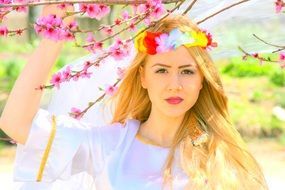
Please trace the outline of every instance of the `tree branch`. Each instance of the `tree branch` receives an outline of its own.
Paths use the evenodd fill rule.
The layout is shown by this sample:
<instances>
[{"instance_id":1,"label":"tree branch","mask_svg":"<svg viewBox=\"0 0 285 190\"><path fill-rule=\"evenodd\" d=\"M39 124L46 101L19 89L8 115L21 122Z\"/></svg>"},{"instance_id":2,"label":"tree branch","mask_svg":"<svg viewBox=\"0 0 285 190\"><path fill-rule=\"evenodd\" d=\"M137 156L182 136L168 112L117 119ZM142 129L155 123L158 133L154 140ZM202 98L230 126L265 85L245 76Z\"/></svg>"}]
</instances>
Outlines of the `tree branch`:
<instances>
[{"instance_id":1,"label":"tree branch","mask_svg":"<svg viewBox=\"0 0 285 190\"><path fill-rule=\"evenodd\" d=\"M194 5L198 0L193 0L192 2L183 13L182 15L188 14L186 13L189 12L192 8Z\"/></svg>"},{"instance_id":2,"label":"tree branch","mask_svg":"<svg viewBox=\"0 0 285 190\"><path fill-rule=\"evenodd\" d=\"M255 34L253 34L253 36L262 42L266 44L277 48L281 48L285 49L285 46L277 45L267 42L259 37Z\"/></svg>"},{"instance_id":3,"label":"tree branch","mask_svg":"<svg viewBox=\"0 0 285 190\"><path fill-rule=\"evenodd\" d=\"M251 1L249 0L242 0L242 1L235 3L231 5L229 5L229 6L224 8L219 11L218 11L215 13L197 22L197 24L200 24L209 19L219 14L224 11L225 11L233 7L246 2Z\"/></svg>"},{"instance_id":4,"label":"tree branch","mask_svg":"<svg viewBox=\"0 0 285 190\"><path fill-rule=\"evenodd\" d=\"M115 5L130 5L143 4L147 2L147 0L77 0L73 1L71 0L67 0L57 1L56 0L52 1L34 2L22 4L0 4L0 8L7 7L11 7L28 6L32 6L45 5L58 4L69 3L74 4L79 3L92 4L96 4ZM175 3L180 1L182 0L162 0L162 3L165 4Z\"/></svg>"}]
</instances>

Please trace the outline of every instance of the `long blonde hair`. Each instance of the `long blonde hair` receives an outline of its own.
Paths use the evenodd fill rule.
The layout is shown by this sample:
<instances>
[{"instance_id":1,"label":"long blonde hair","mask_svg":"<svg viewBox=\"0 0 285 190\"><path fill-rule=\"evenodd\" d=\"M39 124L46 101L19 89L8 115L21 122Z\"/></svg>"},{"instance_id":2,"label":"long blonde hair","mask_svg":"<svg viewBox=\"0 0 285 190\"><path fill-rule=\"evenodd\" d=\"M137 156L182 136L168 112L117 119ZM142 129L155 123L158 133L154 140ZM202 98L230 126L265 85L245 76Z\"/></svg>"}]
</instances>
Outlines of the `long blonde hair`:
<instances>
[{"instance_id":1,"label":"long blonde hair","mask_svg":"<svg viewBox=\"0 0 285 190\"><path fill-rule=\"evenodd\" d=\"M186 112L183 120L175 135L168 157L165 163L164 174L164 185L168 182L172 183L172 172L171 170L177 148L180 150L180 164L184 172L190 177L186 189L208 189L227 190L268 189L262 172L259 165L254 158L249 152L245 143L238 132L231 123L228 111L227 99L218 73L211 58L205 49L198 47L186 48L194 58L204 76L203 85L198 99L194 106ZM124 77L120 84L119 88L111 100L115 107L113 115L112 123L118 122L125 123L128 118L136 119L142 122L147 120L151 111L151 102L148 96L147 90L142 87L140 78L139 67L144 65L147 54L139 51L125 73ZM174 28L179 28L181 31L198 30L200 29L185 16L175 15L176 16L167 17L148 30L154 32L169 32ZM197 127L209 135L208 141L200 146L193 146L191 139L191 129Z\"/></svg>"}]
</instances>

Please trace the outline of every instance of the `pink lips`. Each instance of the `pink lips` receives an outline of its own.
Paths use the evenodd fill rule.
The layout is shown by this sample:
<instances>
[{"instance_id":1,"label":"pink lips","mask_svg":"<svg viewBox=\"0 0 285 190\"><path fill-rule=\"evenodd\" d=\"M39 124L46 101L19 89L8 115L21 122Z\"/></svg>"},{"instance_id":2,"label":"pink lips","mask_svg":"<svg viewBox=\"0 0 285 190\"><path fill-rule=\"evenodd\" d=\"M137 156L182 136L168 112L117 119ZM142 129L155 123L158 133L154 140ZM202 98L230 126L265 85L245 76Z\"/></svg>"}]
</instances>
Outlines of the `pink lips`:
<instances>
[{"instance_id":1,"label":"pink lips","mask_svg":"<svg viewBox=\"0 0 285 190\"><path fill-rule=\"evenodd\" d=\"M179 97L171 97L165 100L170 104L178 104L183 101L183 99Z\"/></svg>"}]
</instances>

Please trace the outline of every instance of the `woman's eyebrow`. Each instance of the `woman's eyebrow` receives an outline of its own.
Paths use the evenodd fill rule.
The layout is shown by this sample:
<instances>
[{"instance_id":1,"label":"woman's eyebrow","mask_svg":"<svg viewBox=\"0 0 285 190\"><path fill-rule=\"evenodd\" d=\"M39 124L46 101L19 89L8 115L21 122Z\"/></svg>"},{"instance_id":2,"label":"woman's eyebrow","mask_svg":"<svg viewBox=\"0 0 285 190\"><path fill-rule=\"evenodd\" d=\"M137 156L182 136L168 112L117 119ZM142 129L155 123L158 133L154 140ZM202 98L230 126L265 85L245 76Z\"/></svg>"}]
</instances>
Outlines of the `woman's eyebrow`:
<instances>
[{"instance_id":1,"label":"woman's eyebrow","mask_svg":"<svg viewBox=\"0 0 285 190\"><path fill-rule=\"evenodd\" d=\"M154 64L152 67L157 66L162 66L166 67L171 68L171 67L172 66L159 63ZM191 67L195 67L191 64L186 64L188 65L182 65L177 68Z\"/></svg>"}]
</instances>

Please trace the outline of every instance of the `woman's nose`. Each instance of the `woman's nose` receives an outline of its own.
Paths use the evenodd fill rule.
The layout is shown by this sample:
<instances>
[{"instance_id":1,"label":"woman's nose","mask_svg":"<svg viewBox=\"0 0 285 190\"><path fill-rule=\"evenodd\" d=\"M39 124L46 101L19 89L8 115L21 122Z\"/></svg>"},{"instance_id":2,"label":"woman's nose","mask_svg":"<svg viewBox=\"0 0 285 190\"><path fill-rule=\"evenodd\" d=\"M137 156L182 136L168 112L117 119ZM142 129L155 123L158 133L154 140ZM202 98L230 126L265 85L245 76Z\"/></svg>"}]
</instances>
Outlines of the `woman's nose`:
<instances>
[{"instance_id":1,"label":"woman's nose","mask_svg":"<svg viewBox=\"0 0 285 190\"><path fill-rule=\"evenodd\" d=\"M168 87L169 92L170 91L178 91L183 89L181 88L183 88L178 74L174 74L170 77Z\"/></svg>"}]
</instances>

